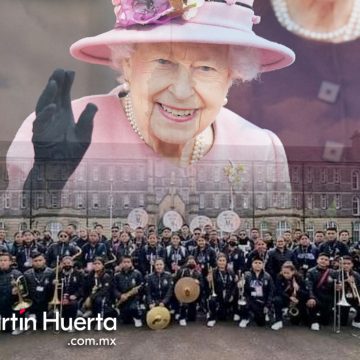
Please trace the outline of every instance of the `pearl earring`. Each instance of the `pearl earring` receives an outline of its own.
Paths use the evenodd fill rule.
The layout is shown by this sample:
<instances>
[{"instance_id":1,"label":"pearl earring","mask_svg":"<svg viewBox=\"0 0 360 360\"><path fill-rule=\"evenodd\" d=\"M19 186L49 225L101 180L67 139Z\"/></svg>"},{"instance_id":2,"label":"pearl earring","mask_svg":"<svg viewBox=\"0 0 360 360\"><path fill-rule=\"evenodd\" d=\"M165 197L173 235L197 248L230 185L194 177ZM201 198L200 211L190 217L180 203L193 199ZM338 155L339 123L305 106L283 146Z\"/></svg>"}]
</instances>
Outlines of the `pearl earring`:
<instances>
[{"instance_id":1,"label":"pearl earring","mask_svg":"<svg viewBox=\"0 0 360 360\"><path fill-rule=\"evenodd\" d=\"M120 90L117 97L122 98L129 94L130 90L130 85L128 81L126 79L120 86Z\"/></svg>"},{"instance_id":2,"label":"pearl earring","mask_svg":"<svg viewBox=\"0 0 360 360\"><path fill-rule=\"evenodd\" d=\"M228 99L229 98L225 97L223 102L223 106L227 105L228 101Z\"/></svg>"}]
</instances>

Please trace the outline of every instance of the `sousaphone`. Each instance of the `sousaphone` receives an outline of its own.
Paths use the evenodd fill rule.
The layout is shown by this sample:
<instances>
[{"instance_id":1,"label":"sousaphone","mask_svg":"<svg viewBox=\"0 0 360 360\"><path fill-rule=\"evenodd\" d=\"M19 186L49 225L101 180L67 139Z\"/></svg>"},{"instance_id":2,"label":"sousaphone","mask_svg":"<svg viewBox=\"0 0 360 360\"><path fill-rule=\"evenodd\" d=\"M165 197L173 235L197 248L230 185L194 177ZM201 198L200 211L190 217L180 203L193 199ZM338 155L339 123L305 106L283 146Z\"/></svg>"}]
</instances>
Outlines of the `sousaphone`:
<instances>
[{"instance_id":1,"label":"sousaphone","mask_svg":"<svg viewBox=\"0 0 360 360\"><path fill-rule=\"evenodd\" d=\"M160 306L156 306L149 311L148 311L146 316L146 320L148 327L154 330L158 330L165 329L169 324L171 320L171 315L169 311L166 307Z\"/></svg>"},{"instance_id":2,"label":"sousaphone","mask_svg":"<svg viewBox=\"0 0 360 360\"><path fill-rule=\"evenodd\" d=\"M191 303L197 300L200 294L200 287L198 282L194 279L190 277L183 277L176 283L174 291L177 299L180 303Z\"/></svg>"}]
</instances>

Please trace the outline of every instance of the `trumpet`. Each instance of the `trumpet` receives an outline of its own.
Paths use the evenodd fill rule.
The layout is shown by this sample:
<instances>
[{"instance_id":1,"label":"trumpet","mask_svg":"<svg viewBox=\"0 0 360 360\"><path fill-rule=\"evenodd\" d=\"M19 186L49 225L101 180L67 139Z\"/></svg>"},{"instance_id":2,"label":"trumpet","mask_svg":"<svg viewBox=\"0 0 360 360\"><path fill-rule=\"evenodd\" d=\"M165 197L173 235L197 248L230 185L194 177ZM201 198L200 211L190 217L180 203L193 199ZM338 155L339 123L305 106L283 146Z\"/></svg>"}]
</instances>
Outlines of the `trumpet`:
<instances>
[{"instance_id":1,"label":"trumpet","mask_svg":"<svg viewBox=\"0 0 360 360\"><path fill-rule=\"evenodd\" d=\"M29 308L32 304L32 301L28 299L24 299L29 295L24 276L20 276L16 279L15 280L12 274L12 278L11 282L12 286L16 289L16 293L18 297L18 301L14 304L13 303L12 309L15 311L20 311L20 310Z\"/></svg>"}]
</instances>

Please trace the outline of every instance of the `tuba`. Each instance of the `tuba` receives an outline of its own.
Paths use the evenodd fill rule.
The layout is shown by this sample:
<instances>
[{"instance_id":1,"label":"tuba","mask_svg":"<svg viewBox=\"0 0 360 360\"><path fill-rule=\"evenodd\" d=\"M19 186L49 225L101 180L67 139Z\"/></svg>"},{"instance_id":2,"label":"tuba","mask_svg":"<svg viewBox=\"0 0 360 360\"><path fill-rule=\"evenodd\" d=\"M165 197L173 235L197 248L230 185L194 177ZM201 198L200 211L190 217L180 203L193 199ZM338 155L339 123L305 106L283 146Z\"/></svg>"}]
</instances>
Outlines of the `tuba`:
<instances>
[{"instance_id":1,"label":"tuba","mask_svg":"<svg viewBox=\"0 0 360 360\"><path fill-rule=\"evenodd\" d=\"M16 279L13 278L11 282L12 286L16 289L16 292L18 296L18 301L11 308L15 311L19 311L23 309L27 309L32 306L32 301L28 299L24 299L29 295L28 291L24 276L21 275Z\"/></svg>"}]
</instances>

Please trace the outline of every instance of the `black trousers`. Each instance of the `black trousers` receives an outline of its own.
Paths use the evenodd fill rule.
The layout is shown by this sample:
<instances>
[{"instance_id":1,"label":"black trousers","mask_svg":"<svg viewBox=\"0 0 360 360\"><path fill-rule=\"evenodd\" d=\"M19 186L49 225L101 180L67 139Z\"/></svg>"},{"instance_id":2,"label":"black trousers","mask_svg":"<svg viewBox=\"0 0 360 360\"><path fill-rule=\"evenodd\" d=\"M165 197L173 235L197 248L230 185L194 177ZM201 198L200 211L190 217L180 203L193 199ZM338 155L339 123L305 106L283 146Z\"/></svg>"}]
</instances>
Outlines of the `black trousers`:
<instances>
[{"instance_id":1,"label":"black trousers","mask_svg":"<svg viewBox=\"0 0 360 360\"><path fill-rule=\"evenodd\" d=\"M132 323L134 318L138 320L142 319L141 318L141 313L139 308L139 304L137 300L132 300L126 302L119 307L121 320L126 324L128 324Z\"/></svg>"},{"instance_id":2,"label":"black trousers","mask_svg":"<svg viewBox=\"0 0 360 360\"><path fill-rule=\"evenodd\" d=\"M77 317L78 305L77 301L73 301L75 302L71 302L67 305L63 305L62 310L62 317L64 320L65 327L66 326L68 326L69 322L70 319L74 319Z\"/></svg>"},{"instance_id":3,"label":"black trousers","mask_svg":"<svg viewBox=\"0 0 360 360\"><path fill-rule=\"evenodd\" d=\"M308 308L308 312L309 320L310 324L317 323L319 323L323 325L329 325L333 318L333 303L330 299L327 301L318 301L315 307L311 308Z\"/></svg>"},{"instance_id":4,"label":"black trousers","mask_svg":"<svg viewBox=\"0 0 360 360\"><path fill-rule=\"evenodd\" d=\"M273 302L275 313L275 321L282 321L283 319L283 309L285 308L289 308L290 302L288 298L280 296L276 296L275 298L274 296ZM299 322L307 323L307 315L306 306L304 302L300 299L299 303L295 306L297 307L299 311L299 315L297 316L291 316L289 313L288 315L292 324L297 325L301 323Z\"/></svg>"},{"instance_id":5,"label":"black trousers","mask_svg":"<svg viewBox=\"0 0 360 360\"><path fill-rule=\"evenodd\" d=\"M243 319L250 320L252 317L258 326L263 326L266 324L265 315L264 311L265 305L261 300L261 302L251 298L246 304L240 308L240 315L241 319Z\"/></svg>"},{"instance_id":6,"label":"black trousers","mask_svg":"<svg viewBox=\"0 0 360 360\"><path fill-rule=\"evenodd\" d=\"M196 321L196 317L197 313L196 311L197 307L197 302L193 302L193 303L184 304L180 304L179 309L180 316L180 320L184 319L190 321Z\"/></svg>"},{"instance_id":7,"label":"black trousers","mask_svg":"<svg viewBox=\"0 0 360 360\"><path fill-rule=\"evenodd\" d=\"M353 320L356 322L360 322L360 307L359 302L355 299L350 299L348 298L346 299L351 306L347 306L341 307L340 312L341 324L342 326L346 326L348 324L349 318L350 308L352 307L356 310L356 314Z\"/></svg>"},{"instance_id":8,"label":"black trousers","mask_svg":"<svg viewBox=\"0 0 360 360\"><path fill-rule=\"evenodd\" d=\"M221 297L217 296L218 297L212 297L208 299L209 315L208 321L215 320L226 320L229 314L232 312L233 308L233 302L225 302Z\"/></svg>"}]
</instances>

